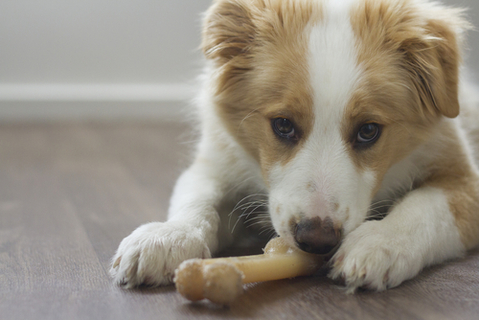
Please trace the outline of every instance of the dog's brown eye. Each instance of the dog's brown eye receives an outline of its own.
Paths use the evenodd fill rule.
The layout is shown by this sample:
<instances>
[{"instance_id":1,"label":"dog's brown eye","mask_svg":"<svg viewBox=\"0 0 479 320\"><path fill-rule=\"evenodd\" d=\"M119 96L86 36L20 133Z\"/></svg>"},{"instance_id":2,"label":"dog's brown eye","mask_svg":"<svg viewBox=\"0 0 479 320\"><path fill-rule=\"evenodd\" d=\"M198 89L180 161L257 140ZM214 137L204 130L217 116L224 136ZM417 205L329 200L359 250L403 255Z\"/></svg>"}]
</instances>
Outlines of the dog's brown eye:
<instances>
[{"instance_id":1,"label":"dog's brown eye","mask_svg":"<svg viewBox=\"0 0 479 320\"><path fill-rule=\"evenodd\" d=\"M378 124L372 123L367 123L369 124L364 124L360 129L357 135L357 143L362 144L367 144L375 142L379 137L380 133L380 129Z\"/></svg>"},{"instance_id":2,"label":"dog's brown eye","mask_svg":"<svg viewBox=\"0 0 479 320\"><path fill-rule=\"evenodd\" d=\"M282 138L291 139L295 137L295 131L293 123L289 120L284 118L276 118L272 120L272 126L275 133Z\"/></svg>"}]
</instances>

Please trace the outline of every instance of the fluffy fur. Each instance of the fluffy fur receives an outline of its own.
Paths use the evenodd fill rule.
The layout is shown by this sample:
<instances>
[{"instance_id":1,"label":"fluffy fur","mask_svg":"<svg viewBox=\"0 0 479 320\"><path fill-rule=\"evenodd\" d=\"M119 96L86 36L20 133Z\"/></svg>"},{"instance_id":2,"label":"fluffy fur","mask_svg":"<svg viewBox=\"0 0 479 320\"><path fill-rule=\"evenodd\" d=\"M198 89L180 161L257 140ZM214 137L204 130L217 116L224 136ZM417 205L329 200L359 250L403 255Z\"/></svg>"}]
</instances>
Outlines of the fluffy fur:
<instances>
[{"instance_id":1,"label":"fluffy fur","mask_svg":"<svg viewBox=\"0 0 479 320\"><path fill-rule=\"evenodd\" d=\"M270 220L277 234L305 250L332 254L330 278L342 278L351 293L359 287L381 290L396 286L418 274L424 267L461 256L479 243L479 175L472 152L478 141L477 121L467 120L478 116L476 99L469 94L459 99L461 54L464 32L471 27L464 19L461 10L445 7L434 2L413 0L216 0L205 15L202 48L208 61L201 92L197 102L202 125L201 137L193 164L179 178L171 200L168 221L143 225L122 241L114 258L111 272L116 282L129 288L141 284L162 285L171 283L175 268L185 259L210 256L232 241L227 224L229 211L219 210L227 204L233 205L240 194L248 200L256 195L267 195L266 201L241 203L254 208L267 203ZM275 119L287 119L294 130L289 136L281 136L275 124ZM369 124L366 130L378 129L376 138L365 143L361 130ZM457 117L461 108L468 118Z\"/></svg>"}]
</instances>

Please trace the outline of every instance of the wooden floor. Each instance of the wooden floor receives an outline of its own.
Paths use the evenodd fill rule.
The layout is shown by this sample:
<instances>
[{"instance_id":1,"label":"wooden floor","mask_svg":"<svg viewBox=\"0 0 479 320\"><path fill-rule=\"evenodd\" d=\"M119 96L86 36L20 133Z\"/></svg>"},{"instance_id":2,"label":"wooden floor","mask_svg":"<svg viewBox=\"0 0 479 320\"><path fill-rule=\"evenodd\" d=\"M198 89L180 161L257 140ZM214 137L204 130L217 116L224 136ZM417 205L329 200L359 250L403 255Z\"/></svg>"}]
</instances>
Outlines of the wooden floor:
<instances>
[{"instance_id":1,"label":"wooden floor","mask_svg":"<svg viewBox=\"0 0 479 320\"><path fill-rule=\"evenodd\" d=\"M361 292L355 295L346 295L339 286L323 276L280 281L249 286L239 301L229 309L217 307L205 302L193 304L187 302L172 288L124 290L112 284L108 274L110 259L121 240L142 223L165 219L169 196L175 179L188 162L188 148L193 137L184 134L186 126L173 123L133 123L113 124L89 123L29 124L0 124L0 319L207 319L230 318L287 319L479 319L479 250L474 252L466 258L428 269L415 279L385 293Z\"/></svg>"}]
</instances>

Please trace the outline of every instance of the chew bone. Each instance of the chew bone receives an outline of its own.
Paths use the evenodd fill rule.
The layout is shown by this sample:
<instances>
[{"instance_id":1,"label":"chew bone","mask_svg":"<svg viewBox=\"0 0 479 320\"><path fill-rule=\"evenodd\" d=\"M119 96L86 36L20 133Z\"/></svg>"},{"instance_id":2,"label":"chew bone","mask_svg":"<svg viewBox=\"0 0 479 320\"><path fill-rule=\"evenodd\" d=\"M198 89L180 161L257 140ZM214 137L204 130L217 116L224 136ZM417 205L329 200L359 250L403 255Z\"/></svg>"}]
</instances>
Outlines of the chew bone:
<instances>
[{"instance_id":1,"label":"chew bone","mask_svg":"<svg viewBox=\"0 0 479 320\"><path fill-rule=\"evenodd\" d=\"M313 274L322 265L323 257L304 252L296 248L289 247L282 238L274 238L264 248L264 254L258 255L238 257L209 259L193 259L183 262L175 272L175 281L178 292L191 301L196 301L206 298L215 303L227 305L234 301L243 291L242 284L247 283L269 281Z\"/></svg>"}]
</instances>

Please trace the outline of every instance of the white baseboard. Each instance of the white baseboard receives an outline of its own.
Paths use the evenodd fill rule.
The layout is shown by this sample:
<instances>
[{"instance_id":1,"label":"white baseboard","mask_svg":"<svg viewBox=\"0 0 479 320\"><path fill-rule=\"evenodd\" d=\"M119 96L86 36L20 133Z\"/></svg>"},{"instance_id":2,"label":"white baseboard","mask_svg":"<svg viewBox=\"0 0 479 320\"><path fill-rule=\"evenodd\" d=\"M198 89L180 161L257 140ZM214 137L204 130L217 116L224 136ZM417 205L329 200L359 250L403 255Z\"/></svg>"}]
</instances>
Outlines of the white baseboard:
<instances>
[{"instance_id":1,"label":"white baseboard","mask_svg":"<svg viewBox=\"0 0 479 320\"><path fill-rule=\"evenodd\" d=\"M187 106L194 94L191 86L184 84L0 84L0 120L8 121L27 120L79 120L90 119L94 120L141 119L174 119L181 116L183 107Z\"/></svg>"}]
</instances>

